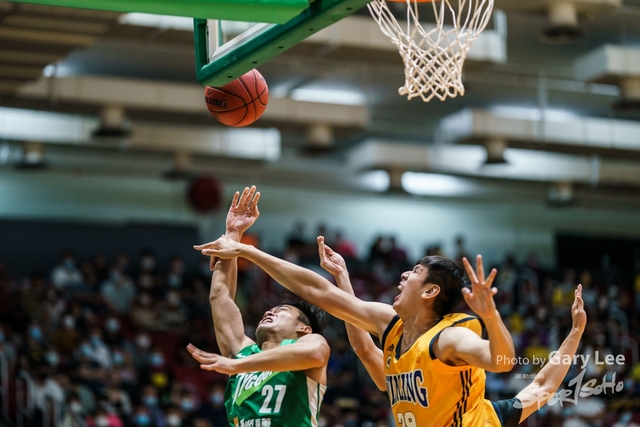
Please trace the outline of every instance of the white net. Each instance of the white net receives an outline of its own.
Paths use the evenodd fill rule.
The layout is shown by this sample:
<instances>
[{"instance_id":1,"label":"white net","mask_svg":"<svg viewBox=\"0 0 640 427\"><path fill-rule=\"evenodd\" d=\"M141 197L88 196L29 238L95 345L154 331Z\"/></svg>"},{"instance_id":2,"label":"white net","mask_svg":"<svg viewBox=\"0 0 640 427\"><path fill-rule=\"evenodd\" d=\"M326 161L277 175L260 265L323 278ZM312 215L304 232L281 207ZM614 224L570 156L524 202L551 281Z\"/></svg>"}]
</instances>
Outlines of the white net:
<instances>
[{"instance_id":1,"label":"white net","mask_svg":"<svg viewBox=\"0 0 640 427\"><path fill-rule=\"evenodd\" d=\"M401 25L394 16L385 0L374 0L367 6L384 34L388 36L397 47L403 59L405 67L405 84L399 89L399 93L411 99L420 96L426 103L434 97L443 100L465 94L462 80L462 67L473 42L485 28L490 19L493 8L494 0L443 0L431 2L436 21L435 26L428 24L424 26L419 22L418 4L417 0L406 0L407 10L407 22Z\"/></svg>"}]
</instances>

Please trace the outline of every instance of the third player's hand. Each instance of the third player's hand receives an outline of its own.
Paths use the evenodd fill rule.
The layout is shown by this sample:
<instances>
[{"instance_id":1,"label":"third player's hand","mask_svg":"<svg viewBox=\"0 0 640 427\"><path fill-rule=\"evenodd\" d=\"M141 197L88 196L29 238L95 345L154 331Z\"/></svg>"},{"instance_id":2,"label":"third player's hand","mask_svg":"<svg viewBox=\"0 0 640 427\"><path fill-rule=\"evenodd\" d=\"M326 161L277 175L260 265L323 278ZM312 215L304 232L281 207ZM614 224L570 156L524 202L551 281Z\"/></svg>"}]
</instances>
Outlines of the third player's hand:
<instances>
[{"instance_id":1,"label":"third player's hand","mask_svg":"<svg viewBox=\"0 0 640 427\"><path fill-rule=\"evenodd\" d=\"M201 251L202 254L206 256L212 256L217 258L228 259L235 258L241 256L244 245L223 235L218 239L216 241L201 245L194 246L194 249Z\"/></svg>"},{"instance_id":2,"label":"third player's hand","mask_svg":"<svg viewBox=\"0 0 640 427\"><path fill-rule=\"evenodd\" d=\"M226 232L229 234L233 233L241 235L252 225L253 225L259 216L259 212L257 204L260 198L260 192L256 192L256 186L249 188L245 188L241 195L237 191L235 194L226 218Z\"/></svg>"},{"instance_id":3,"label":"third player's hand","mask_svg":"<svg viewBox=\"0 0 640 427\"><path fill-rule=\"evenodd\" d=\"M571 309L572 311L572 324L573 329L578 330L581 334L584 330L586 325L587 320L587 316L584 307L584 302L582 298L582 286L580 283L575 291L575 296L573 304Z\"/></svg>"},{"instance_id":4,"label":"third player's hand","mask_svg":"<svg viewBox=\"0 0 640 427\"><path fill-rule=\"evenodd\" d=\"M236 369L237 361L238 360L229 358L213 353L208 353L201 350L189 343L187 350L191 353L192 357L200 363L200 368L204 370L215 371L228 375L233 375L238 373Z\"/></svg>"}]
</instances>

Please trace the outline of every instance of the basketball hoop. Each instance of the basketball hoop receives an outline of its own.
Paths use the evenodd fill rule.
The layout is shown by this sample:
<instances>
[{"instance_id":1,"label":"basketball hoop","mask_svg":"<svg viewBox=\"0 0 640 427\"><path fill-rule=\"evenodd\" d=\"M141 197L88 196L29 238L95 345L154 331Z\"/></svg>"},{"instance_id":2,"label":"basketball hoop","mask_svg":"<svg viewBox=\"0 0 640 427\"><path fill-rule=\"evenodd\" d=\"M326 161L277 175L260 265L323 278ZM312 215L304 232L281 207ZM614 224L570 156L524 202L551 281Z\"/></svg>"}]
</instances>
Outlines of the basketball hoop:
<instances>
[{"instance_id":1,"label":"basketball hoop","mask_svg":"<svg viewBox=\"0 0 640 427\"><path fill-rule=\"evenodd\" d=\"M420 96L426 103L434 97L443 100L465 94L462 79L462 68L468 52L473 42L488 24L494 4L494 0L442 0L432 2L428 0L374 0L367 6L384 34L388 36L397 47L405 65L405 84L398 90L400 95L407 96L408 100ZM426 28L419 22L418 3L431 2L436 21L435 28ZM398 22L389 8L387 1L407 3L407 20L406 27Z\"/></svg>"}]
</instances>

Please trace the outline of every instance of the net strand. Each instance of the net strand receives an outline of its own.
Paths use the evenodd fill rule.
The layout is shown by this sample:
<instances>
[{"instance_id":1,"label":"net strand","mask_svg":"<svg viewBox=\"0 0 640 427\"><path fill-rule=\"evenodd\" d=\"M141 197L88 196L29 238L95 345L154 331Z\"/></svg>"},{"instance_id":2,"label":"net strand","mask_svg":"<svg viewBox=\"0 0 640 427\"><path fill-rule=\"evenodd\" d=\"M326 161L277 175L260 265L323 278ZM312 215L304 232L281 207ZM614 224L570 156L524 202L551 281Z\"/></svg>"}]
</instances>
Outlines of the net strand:
<instances>
[{"instance_id":1,"label":"net strand","mask_svg":"<svg viewBox=\"0 0 640 427\"><path fill-rule=\"evenodd\" d=\"M472 44L486 27L490 19L494 0L441 0L431 2L436 22L435 27L430 29L423 26L419 20L418 2L414 0L406 0L407 8L407 19L406 26L400 24L389 8L385 0L374 0L367 5L373 17L385 35L391 39L398 49L405 66L405 84L397 91L409 99L421 97L426 103L435 97L442 100L464 94L465 90L462 81L462 67ZM447 22L453 27L447 27Z\"/></svg>"}]
</instances>

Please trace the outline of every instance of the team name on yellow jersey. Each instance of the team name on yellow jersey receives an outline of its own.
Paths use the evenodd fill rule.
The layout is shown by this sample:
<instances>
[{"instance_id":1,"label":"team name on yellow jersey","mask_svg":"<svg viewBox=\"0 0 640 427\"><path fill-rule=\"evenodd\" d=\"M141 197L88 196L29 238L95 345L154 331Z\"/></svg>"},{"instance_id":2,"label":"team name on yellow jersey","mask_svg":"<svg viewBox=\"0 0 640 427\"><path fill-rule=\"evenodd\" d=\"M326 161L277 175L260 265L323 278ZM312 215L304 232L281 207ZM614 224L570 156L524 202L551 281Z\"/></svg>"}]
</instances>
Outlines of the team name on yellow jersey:
<instances>
[{"instance_id":1,"label":"team name on yellow jersey","mask_svg":"<svg viewBox=\"0 0 640 427\"><path fill-rule=\"evenodd\" d=\"M423 386L424 380L422 369L412 371L393 375L386 375L386 381L388 394L390 398L392 406L399 402L407 402L420 405L426 409L429 405L427 388Z\"/></svg>"}]
</instances>

